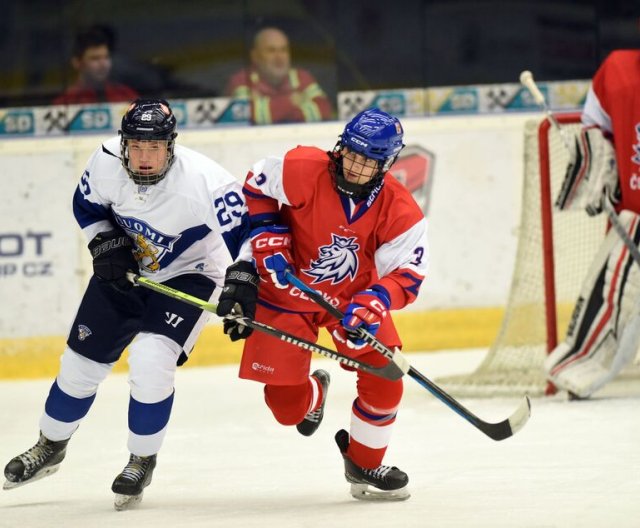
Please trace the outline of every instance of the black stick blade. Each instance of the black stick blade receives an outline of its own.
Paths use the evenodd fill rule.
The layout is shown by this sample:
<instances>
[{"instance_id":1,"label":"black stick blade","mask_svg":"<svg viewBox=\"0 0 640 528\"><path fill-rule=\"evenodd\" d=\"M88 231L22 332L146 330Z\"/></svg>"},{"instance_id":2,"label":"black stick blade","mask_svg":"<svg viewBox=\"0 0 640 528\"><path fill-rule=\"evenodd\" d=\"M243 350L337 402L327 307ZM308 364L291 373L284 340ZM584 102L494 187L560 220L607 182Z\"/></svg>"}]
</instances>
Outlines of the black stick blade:
<instances>
[{"instance_id":1,"label":"black stick blade","mask_svg":"<svg viewBox=\"0 0 640 528\"><path fill-rule=\"evenodd\" d=\"M508 419L497 423L489 423L478 419L477 427L488 436L494 440L499 441L510 437L522 429L529 419L531 414L531 405L528 396L525 396L516 410Z\"/></svg>"}]
</instances>

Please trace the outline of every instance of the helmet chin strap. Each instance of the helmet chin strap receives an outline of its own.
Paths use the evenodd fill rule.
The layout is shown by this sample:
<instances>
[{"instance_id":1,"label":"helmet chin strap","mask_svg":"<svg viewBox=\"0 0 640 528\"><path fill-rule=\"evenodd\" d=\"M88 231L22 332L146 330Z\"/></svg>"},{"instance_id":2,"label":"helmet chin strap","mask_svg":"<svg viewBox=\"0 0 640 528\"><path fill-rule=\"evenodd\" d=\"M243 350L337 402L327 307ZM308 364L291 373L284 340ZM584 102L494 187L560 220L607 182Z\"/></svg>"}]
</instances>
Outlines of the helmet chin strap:
<instances>
[{"instance_id":1,"label":"helmet chin strap","mask_svg":"<svg viewBox=\"0 0 640 528\"><path fill-rule=\"evenodd\" d=\"M331 159L330 166L330 172L334 182L334 186L339 193L352 198L363 199L369 197L376 188L382 185L385 172L380 166L382 164L378 161L378 168L377 173L364 184L360 184L348 181L344 176L343 161L343 157L341 153L342 146L339 141L330 155Z\"/></svg>"},{"instance_id":2,"label":"helmet chin strap","mask_svg":"<svg viewBox=\"0 0 640 528\"><path fill-rule=\"evenodd\" d=\"M130 178L138 185L154 185L160 182L165 176L168 170L168 167L165 167L161 172L154 174L140 174L133 171L128 171Z\"/></svg>"}]
</instances>

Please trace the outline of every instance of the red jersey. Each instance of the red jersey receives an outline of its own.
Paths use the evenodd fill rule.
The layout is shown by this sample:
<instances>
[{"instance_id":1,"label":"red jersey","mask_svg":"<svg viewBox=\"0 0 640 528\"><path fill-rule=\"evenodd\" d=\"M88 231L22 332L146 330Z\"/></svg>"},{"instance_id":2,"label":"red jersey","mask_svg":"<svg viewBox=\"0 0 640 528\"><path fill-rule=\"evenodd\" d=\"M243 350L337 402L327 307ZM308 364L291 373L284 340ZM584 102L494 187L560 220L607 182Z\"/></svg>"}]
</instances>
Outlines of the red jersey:
<instances>
[{"instance_id":1,"label":"red jersey","mask_svg":"<svg viewBox=\"0 0 640 528\"><path fill-rule=\"evenodd\" d=\"M120 84L107 82L101 91L94 88L79 84L72 85L64 92L59 96L54 99L53 104L85 104L107 102L129 102L133 101L139 97L138 93L134 90L124 85Z\"/></svg>"},{"instance_id":2,"label":"red jersey","mask_svg":"<svg viewBox=\"0 0 640 528\"><path fill-rule=\"evenodd\" d=\"M255 69L239 71L230 78L226 92L230 97L245 99L249 99L251 106L252 123L261 124L282 123L293 122L311 122L331 119L333 113L332 106L326 95L312 75L306 70L292 68L279 86L275 87L263 80Z\"/></svg>"},{"instance_id":3,"label":"red jersey","mask_svg":"<svg viewBox=\"0 0 640 528\"><path fill-rule=\"evenodd\" d=\"M391 309L399 309L415 299L428 267L427 221L410 192L388 172L383 183L366 199L355 201L335 191L329 169L330 159L328 153L314 147L296 147L282 158L270 157L256 163L248 175L243 189L251 220L272 218L289 227L292 238L292 251L296 272L302 280L320 292L335 306L344 305L357 292L376 284L385 289L391 301ZM266 285L259 290L262 303L283 311L306 312L322 311L317 305L307 299L301 291L293 287L282 290Z\"/></svg>"},{"instance_id":4,"label":"red jersey","mask_svg":"<svg viewBox=\"0 0 640 528\"><path fill-rule=\"evenodd\" d=\"M596 125L613 137L616 154L622 199L618 207L640 214L640 50L619 50L611 53L601 65L594 77L586 99L582 120L585 125Z\"/></svg>"}]
</instances>

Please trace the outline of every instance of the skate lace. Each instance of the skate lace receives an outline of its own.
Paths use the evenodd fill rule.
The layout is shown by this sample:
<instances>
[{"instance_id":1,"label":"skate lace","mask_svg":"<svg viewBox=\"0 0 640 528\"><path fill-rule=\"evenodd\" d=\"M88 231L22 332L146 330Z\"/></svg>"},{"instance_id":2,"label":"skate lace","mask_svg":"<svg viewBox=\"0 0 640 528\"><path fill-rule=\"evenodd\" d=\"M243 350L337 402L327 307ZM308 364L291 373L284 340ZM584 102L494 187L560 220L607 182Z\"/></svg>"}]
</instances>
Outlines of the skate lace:
<instances>
[{"instance_id":1,"label":"skate lace","mask_svg":"<svg viewBox=\"0 0 640 528\"><path fill-rule=\"evenodd\" d=\"M149 464L149 460L141 457L132 456L129 462L122 471L121 476L126 479L136 482L144 477L147 470Z\"/></svg>"},{"instance_id":2,"label":"skate lace","mask_svg":"<svg viewBox=\"0 0 640 528\"><path fill-rule=\"evenodd\" d=\"M18 457L25 466L25 472L29 473L32 469L37 468L43 464L54 453L54 449L50 445L39 442L37 444Z\"/></svg>"},{"instance_id":3,"label":"skate lace","mask_svg":"<svg viewBox=\"0 0 640 528\"><path fill-rule=\"evenodd\" d=\"M363 472L367 475L372 477L375 479L384 479L390 471L395 468L385 465L381 465L374 469L364 469Z\"/></svg>"},{"instance_id":4,"label":"skate lace","mask_svg":"<svg viewBox=\"0 0 640 528\"><path fill-rule=\"evenodd\" d=\"M317 409L306 414L304 420L308 422L317 423L320 421L322 416L324 407L325 400L324 398L320 405ZM325 386L324 390L326 391L327 389Z\"/></svg>"},{"instance_id":5,"label":"skate lace","mask_svg":"<svg viewBox=\"0 0 640 528\"><path fill-rule=\"evenodd\" d=\"M305 417L305 421L316 423L320 421L320 419L322 412L322 404L319 408L314 411L308 413Z\"/></svg>"}]
</instances>

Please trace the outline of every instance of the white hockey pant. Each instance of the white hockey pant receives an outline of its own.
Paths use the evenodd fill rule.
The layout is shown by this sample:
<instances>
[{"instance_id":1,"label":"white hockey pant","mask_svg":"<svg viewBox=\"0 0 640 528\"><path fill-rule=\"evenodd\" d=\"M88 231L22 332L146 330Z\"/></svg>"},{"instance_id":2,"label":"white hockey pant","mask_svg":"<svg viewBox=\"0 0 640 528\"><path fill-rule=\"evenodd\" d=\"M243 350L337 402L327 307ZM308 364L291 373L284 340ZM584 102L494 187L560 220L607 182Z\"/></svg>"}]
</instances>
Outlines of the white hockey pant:
<instances>
[{"instance_id":1,"label":"white hockey pant","mask_svg":"<svg viewBox=\"0 0 640 528\"><path fill-rule=\"evenodd\" d=\"M174 383L177 359L182 351L181 347L169 338L155 334L141 333L129 347L129 383L130 387L128 448L130 452L139 456L147 456L158 452L165 435L173 401ZM47 438L56 441L69 438L78 427L94 400L98 387L115 365L99 363L80 355L67 347L62 356L60 370L49 395L40 423L40 429Z\"/></svg>"},{"instance_id":2,"label":"white hockey pant","mask_svg":"<svg viewBox=\"0 0 640 528\"><path fill-rule=\"evenodd\" d=\"M131 453L140 456L148 456L158 452L165 437L173 401L175 372L182 347L167 337L155 334L141 333L129 347L129 383L130 387L128 448Z\"/></svg>"},{"instance_id":3,"label":"white hockey pant","mask_svg":"<svg viewBox=\"0 0 640 528\"><path fill-rule=\"evenodd\" d=\"M40 420L40 429L47 438L54 441L68 439L78 427L81 421L88 412L94 400L99 385L107 376L114 364L99 363L80 355L67 346L62 354L60 369L56 379L51 389L45 405L45 410Z\"/></svg>"},{"instance_id":4,"label":"white hockey pant","mask_svg":"<svg viewBox=\"0 0 640 528\"><path fill-rule=\"evenodd\" d=\"M640 339L640 265L634 261L628 249L612 228L604 240L583 283L564 342L558 345L547 358L544 365L548 378L556 387L569 391L582 398L588 397L611 380L635 357ZM640 217L629 211L624 211L618 216L629 236L637 245L640 240Z\"/></svg>"}]
</instances>

